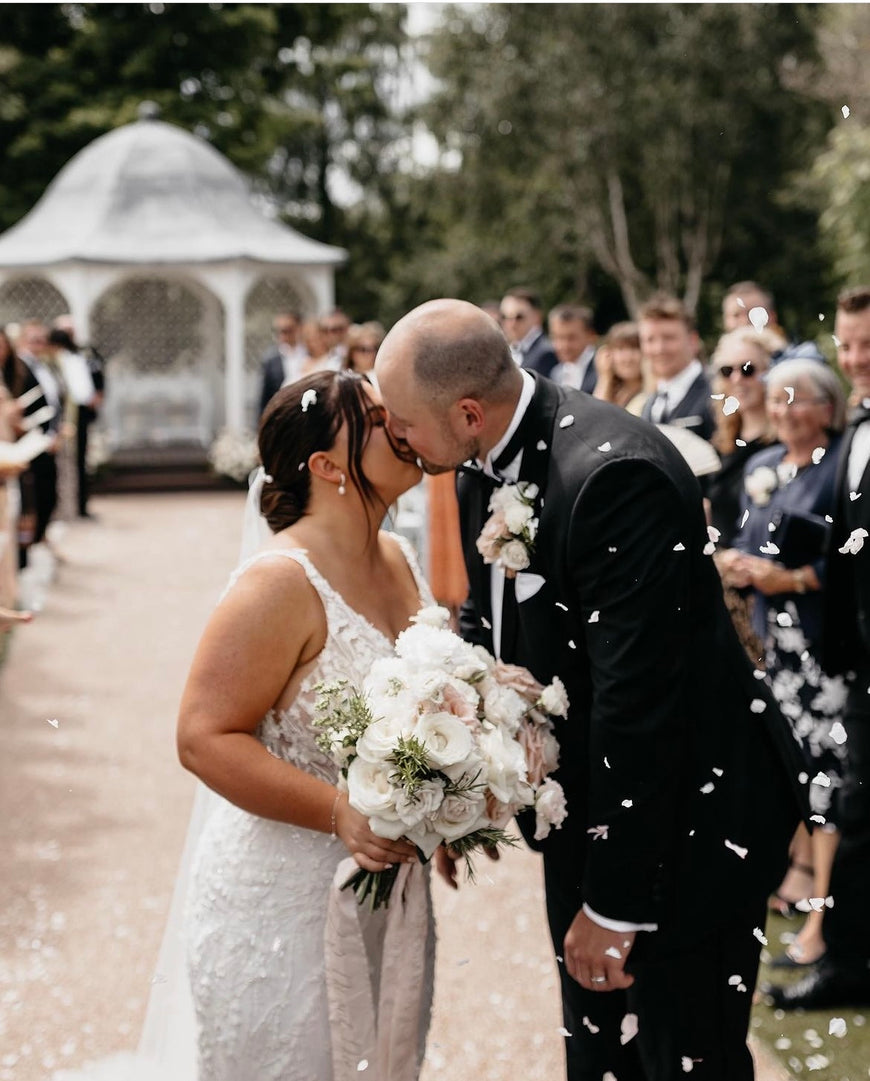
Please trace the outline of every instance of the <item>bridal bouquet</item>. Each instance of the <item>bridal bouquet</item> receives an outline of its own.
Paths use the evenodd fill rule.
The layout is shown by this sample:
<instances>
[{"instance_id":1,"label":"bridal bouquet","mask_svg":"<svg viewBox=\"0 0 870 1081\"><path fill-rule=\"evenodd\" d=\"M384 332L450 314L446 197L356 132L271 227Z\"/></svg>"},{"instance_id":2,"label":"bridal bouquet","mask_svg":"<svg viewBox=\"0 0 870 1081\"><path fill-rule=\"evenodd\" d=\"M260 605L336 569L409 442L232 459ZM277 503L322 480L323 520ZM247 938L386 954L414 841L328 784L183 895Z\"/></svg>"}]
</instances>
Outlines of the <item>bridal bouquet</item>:
<instances>
[{"instance_id":1,"label":"bridal bouquet","mask_svg":"<svg viewBox=\"0 0 870 1081\"><path fill-rule=\"evenodd\" d=\"M535 807L537 840L546 836L551 827L559 828L567 813L561 785L548 777L558 766L559 745L553 734L552 716L567 716L568 702L563 684L557 679L544 688L526 669L497 662L483 647L471 646L447 628L449 613L442 607L423 608L396 641L395 655L375 662L361 689L342 681L319 686L314 720L318 745L339 765L351 806L368 817L373 833L390 839L407 838L416 846L422 859L427 861L442 842L463 857L472 873L470 854L475 849L515 843L504 827L519 809ZM353 887L360 903L368 899L373 909L387 903L398 867L380 872L359 871L344 885Z\"/></svg>"}]
</instances>

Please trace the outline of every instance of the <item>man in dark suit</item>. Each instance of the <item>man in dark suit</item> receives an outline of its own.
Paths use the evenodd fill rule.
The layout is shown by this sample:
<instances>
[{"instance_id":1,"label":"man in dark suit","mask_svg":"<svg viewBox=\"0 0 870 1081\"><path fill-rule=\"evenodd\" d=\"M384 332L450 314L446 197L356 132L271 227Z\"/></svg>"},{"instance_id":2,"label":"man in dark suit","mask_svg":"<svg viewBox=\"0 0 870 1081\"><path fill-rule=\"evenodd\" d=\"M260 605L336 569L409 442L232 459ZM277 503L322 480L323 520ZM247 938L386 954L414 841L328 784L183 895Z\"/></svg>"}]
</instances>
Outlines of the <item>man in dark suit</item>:
<instances>
[{"instance_id":1,"label":"man in dark suit","mask_svg":"<svg viewBox=\"0 0 870 1081\"><path fill-rule=\"evenodd\" d=\"M444 299L417 308L395 326L380 348L375 369L397 449L410 448L431 472L475 462L459 481L461 528L471 593L462 613L462 633L545 681L559 675L567 689L571 710L556 728L561 747L559 773L569 807L563 827L535 846L542 851L549 923L561 974L569 1081L600 1081L608 1070L620 1081L671 1081L692 1068L709 1081L743 1081L754 1075L745 1041L768 894L785 868L789 838L807 803L798 777L805 766L785 721L749 666L728 616L709 548L700 492L682 457L655 428L606 403L516 368L493 321L472 305ZM525 550L529 563L511 578L497 562L487 567L476 548L497 477L536 485L537 533ZM449 874L449 859L441 852L438 863ZM533 830L519 818L527 840Z\"/></svg>"},{"instance_id":2,"label":"man in dark suit","mask_svg":"<svg viewBox=\"0 0 870 1081\"><path fill-rule=\"evenodd\" d=\"M528 370L537 372L549 376L559 361L549 340L543 332L543 312L540 299L533 291L523 288L515 288L508 291L502 299L500 307L501 325L510 347L511 353L518 365Z\"/></svg>"},{"instance_id":3,"label":"man in dark suit","mask_svg":"<svg viewBox=\"0 0 870 1081\"><path fill-rule=\"evenodd\" d=\"M58 500L58 477L56 455L58 444L58 435L63 419L63 389L59 374L48 362L48 328L38 320L28 320L22 326L18 343L18 354L27 371L18 395L39 387L41 394L24 409L24 419L42 410L54 412L39 423L41 430L56 437L50 448L32 460L28 469L20 480L22 496L22 517L35 516L33 538L19 547L19 564L22 569L27 563L27 550L31 545L43 542Z\"/></svg>"},{"instance_id":4,"label":"man in dark suit","mask_svg":"<svg viewBox=\"0 0 870 1081\"><path fill-rule=\"evenodd\" d=\"M300 316L294 312L283 312L276 315L273 321L273 334L276 342L265 354L261 363L261 391L259 407L260 416L274 394L284 385L298 378L307 355L305 350L298 340L300 325Z\"/></svg>"},{"instance_id":5,"label":"man in dark suit","mask_svg":"<svg viewBox=\"0 0 870 1081\"><path fill-rule=\"evenodd\" d=\"M827 950L820 964L802 980L787 987L769 988L774 1004L782 1008L820 1009L870 1005L870 920L866 914L870 897L870 663L870 429L870 286L846 290L838 299L835 327L839 365L852 383L852 415L842 443L837 476L837 500L827 560L822 641L823 666L831 674L846 675L849 691L842 722L847 734L845 771L839 797L840 844L835 856L831 884L833 907L825 912L823 932Z\"/></svg>"},{"instance_id":6,"label":"man in dark suit","mask_svg":"<svg viewBox=\"0 0 870 1081\"><path fill-rule=\"evenodd\" d=\"M712 408L710 384L697 357L699 341L692 318L683 304L675 298L659 294L646 302L638 313L639 335L642 354L649 363L657 381L656 390L645 403L642 414L644 419L685 428L706 439L711 437L715 429Z\"/></svg>"},{"instance_id":7,"label":"man in dark suit","mask_svg":"<svg viewBox=\"0 0 870 1081\"><path fill-rule=\"evenodd\" d=\"M548 318L548 329L551 342L559 362L549 376L560 385L593 393L597 382L597 373L595 365L598 337L594 325L593 312L588 308L580 305L564 304L551 309Z\"/></svg>"}]
</instances>

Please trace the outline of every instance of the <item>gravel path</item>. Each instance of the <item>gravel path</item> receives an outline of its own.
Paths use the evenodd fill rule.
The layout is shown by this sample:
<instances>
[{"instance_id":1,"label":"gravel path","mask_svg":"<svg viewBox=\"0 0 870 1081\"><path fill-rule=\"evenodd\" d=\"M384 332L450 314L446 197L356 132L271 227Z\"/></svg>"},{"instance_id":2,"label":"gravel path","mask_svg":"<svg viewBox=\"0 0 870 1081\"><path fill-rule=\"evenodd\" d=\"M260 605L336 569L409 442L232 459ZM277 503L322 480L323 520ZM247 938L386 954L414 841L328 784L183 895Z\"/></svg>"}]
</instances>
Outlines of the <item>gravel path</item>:
<instances>
[{"instance_id":1,"label":"gravel path","mask_svg":"<svg viewBox=\"0 0 870 1081\"><path fill-rule=\"evenodd\" d=\"M65 558L37 621L17 631L0 676L0 823L0 1081L43 1081L54 1067L70 1067L136 1044L192 797L192 781L174 759L174 726L178 700L198 635L236 560L243 500L238 492L101 497L92 502L100 521L71 524L59 545ZM556 972L546 934L538 857L516 849L496 865L480 862L478 883L455 894L435 884L439 945L435 1010L422 1080L557 1081L563 1074ZM761 1070L764 1081L774 1081L778 1074Z\"/></svg>"}]
</instances>

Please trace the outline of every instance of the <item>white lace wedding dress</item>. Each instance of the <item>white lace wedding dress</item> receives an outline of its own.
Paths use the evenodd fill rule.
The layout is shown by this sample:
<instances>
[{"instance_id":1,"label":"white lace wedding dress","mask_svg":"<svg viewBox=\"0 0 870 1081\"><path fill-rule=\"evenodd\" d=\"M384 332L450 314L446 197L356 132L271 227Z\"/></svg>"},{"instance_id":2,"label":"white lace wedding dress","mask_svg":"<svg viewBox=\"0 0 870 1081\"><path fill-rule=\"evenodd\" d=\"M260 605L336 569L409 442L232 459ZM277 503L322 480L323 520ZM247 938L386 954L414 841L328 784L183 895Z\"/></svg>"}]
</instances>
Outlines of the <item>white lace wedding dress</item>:
<instances>
[{"instance_id":1,"label":"white lace wedding dress","mask_svg":"<svg viewBox=\"0 0 870 1081\"><path fill-rule=\"evenodd\" d=\"M337 889L357 867L339 841L325 834L254 816L209 793L211 807L193 855L186 904L185 937L198 1032L198 1076L193 1065L193 1031L154 1034L149 1011L150 1046L135 1057L116 1058L96 1070L58 1075L57 1081L150 1079L167 1081L313 1081L410 1081L417 1077L423 1053L432 995L434 939L427 870L416 864L403 867L388 908L372 913L357 904L352 892ZM255 560L290 557L300 563L323 602L328 628L326 644L289 708L265 715L254 734L271 753L333 784L337 778L336 766L316 747L310 722L319 682L345 678L359 687L375 659L392 654L392 643L330 587L302 550L273 550L256 555L234 571L228 590ZM162 1007L170 1026L191 1029L190 1012L183 1002ZM406 539L398 537L418 584L422 605L434 603Z\"/></svg>"}]
</instances>

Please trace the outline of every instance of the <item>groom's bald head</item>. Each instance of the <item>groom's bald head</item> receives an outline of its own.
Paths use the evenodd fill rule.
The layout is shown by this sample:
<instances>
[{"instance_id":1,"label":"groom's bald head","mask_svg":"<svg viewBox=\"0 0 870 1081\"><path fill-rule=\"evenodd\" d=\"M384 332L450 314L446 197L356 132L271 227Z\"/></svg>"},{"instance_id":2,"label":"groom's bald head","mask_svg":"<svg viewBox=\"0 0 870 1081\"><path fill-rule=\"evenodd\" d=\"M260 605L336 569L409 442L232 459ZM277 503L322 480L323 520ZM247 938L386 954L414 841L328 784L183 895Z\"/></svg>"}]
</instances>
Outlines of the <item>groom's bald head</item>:
<instances>
[{"instance_id":1,"label":"groom's bald head","mask_svg":"<svg viewBox=\"0 0 870 1081\"><path fill-rule=\"evenodd\" d=\"M398 377L404 382L410 374L416 391L438 406L444 406L464 398L496 402L516 396L522 379L502 331L483 310L465 301L439 298L414 309L395 324L379 348L375 370L381 387Z\"/></svg>"}]
</instances>

